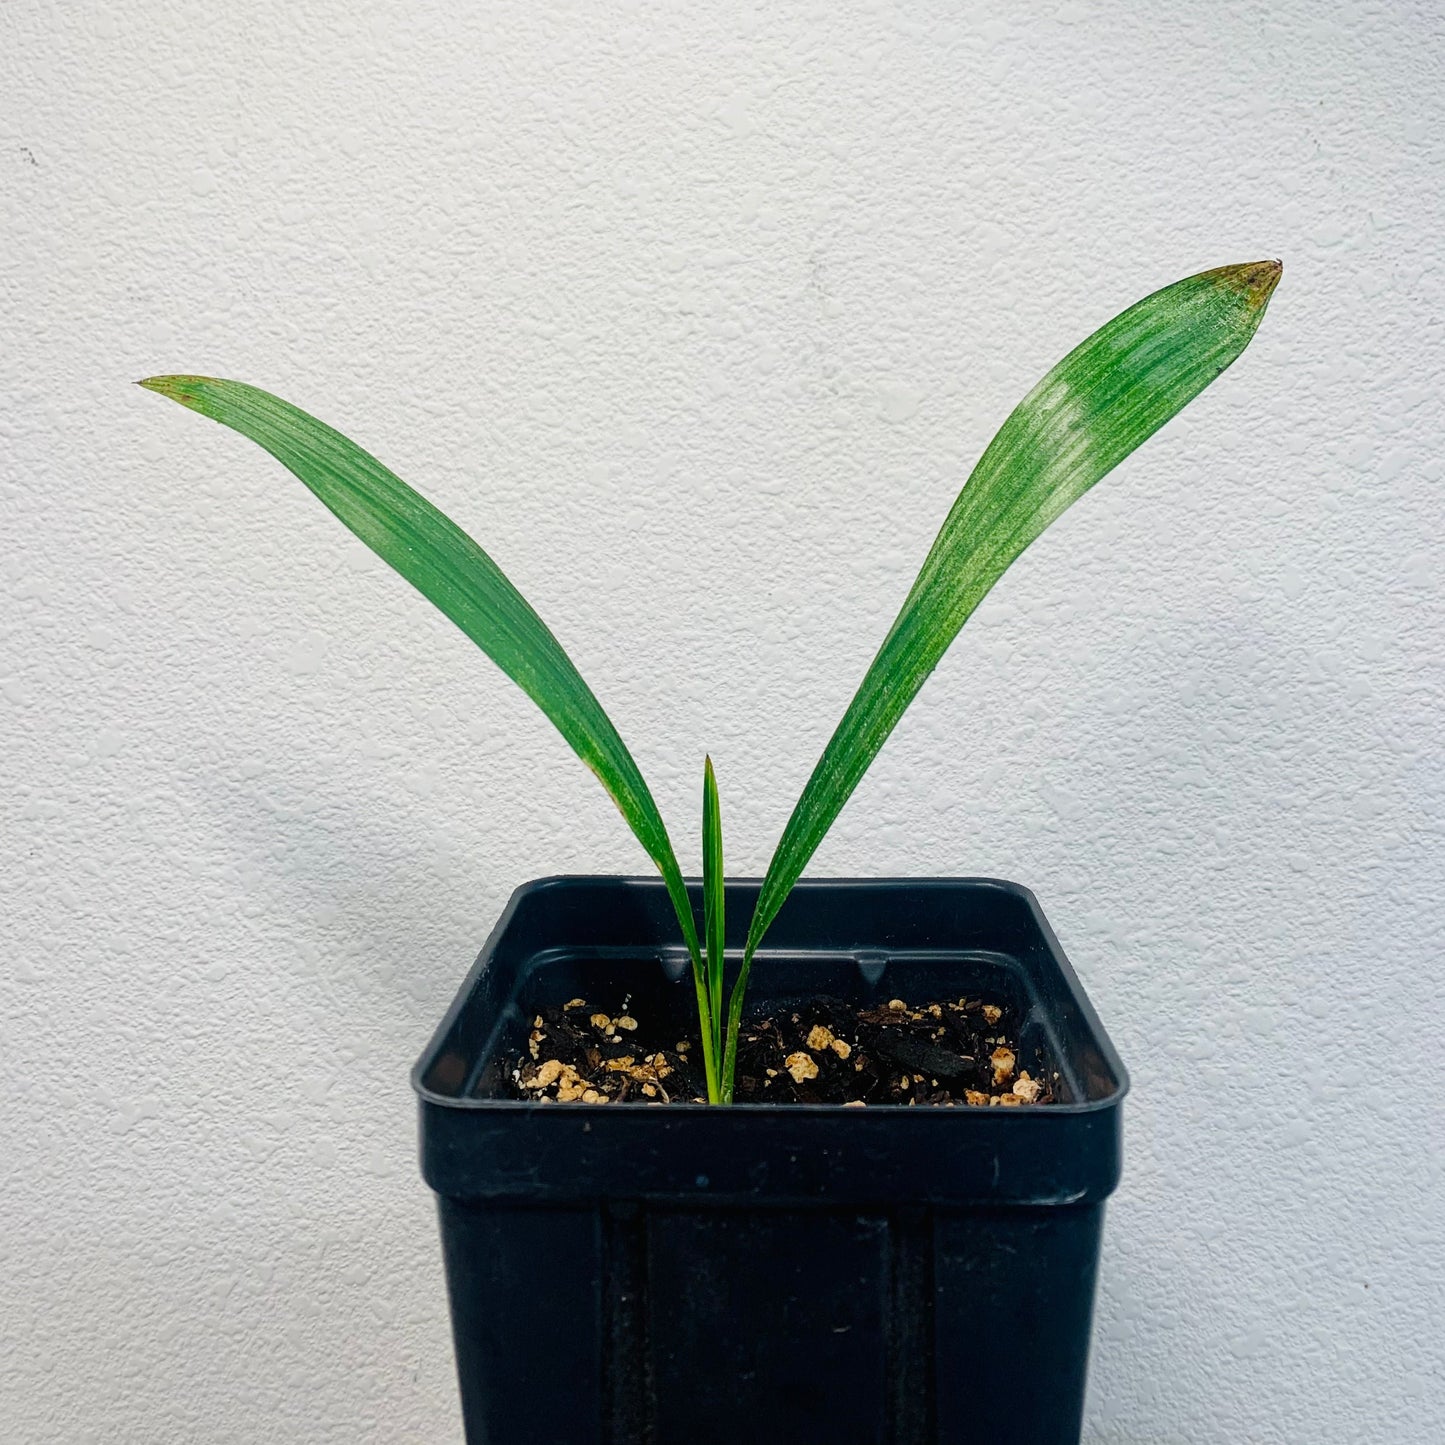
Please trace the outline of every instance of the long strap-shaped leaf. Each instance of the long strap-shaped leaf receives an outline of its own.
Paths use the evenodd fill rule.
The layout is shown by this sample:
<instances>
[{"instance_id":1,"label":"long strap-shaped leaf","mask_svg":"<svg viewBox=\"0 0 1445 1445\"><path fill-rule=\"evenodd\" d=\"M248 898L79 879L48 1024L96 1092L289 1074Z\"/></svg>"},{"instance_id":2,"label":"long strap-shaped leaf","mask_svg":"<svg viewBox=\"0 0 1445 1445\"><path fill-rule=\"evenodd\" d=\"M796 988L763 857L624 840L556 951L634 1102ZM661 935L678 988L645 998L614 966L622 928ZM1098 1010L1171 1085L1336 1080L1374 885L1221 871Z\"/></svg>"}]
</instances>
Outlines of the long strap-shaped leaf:
<instances>
[{"instance_id":1,"label":"long strap-shaped leaf","mask_svg":"<svg viewBox=\"0 0 1445 1445\"><path fill-rule=\"evenodd\" d=\"M486 552L445 515L364 450L324 423L266 391L234 381L184 375L156 377L139 383L251 438L293 472L348 528L431 601L533 699L604 786L663 877L698 975L702 971L693 912L669 836L653 797L614 725L553 634Z\"/></svg>"},{"instance_id":2,"label":"long strap-shaped leaf","mask_svg":"<svg viewBox=\"0 0 1445 1445\"><path fill-rule=\"evenodd\" d=\"M959 494L897 619L804 789L771 860L749 930L745 959L750 957L817 847L893 729L964 623L1006 569L1057 517L1216 378L1241 353L1254 334L1281 273L1279 262L1266 261L1216 269L1183 280L1136 303L1087 339L1051 370L1005 421ZM733 994L739 1005L745 972Z\"/></svg>"}]
</instances>

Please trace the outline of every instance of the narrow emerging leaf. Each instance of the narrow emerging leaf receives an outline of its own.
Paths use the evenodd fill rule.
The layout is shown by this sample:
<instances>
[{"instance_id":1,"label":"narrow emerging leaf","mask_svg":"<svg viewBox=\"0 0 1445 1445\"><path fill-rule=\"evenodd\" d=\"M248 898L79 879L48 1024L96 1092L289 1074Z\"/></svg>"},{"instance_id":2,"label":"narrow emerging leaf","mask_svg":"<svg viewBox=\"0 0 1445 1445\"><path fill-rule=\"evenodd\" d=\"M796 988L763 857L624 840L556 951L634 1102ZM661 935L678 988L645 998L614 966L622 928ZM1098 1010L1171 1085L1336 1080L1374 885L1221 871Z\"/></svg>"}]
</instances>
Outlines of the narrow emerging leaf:
<instances>
[{"instance_id":1,"label":"narrow emerging leaf","mask_svg":"<svg viewBox=\"0 0 1445 1445\"><path fill-rule=\"evenodd\" d=\"M1005 421L960 493L886 639L804 788L768 868L749 931L743 969L730 1002L730 1033L734 1031L751 956L802 871L879 750L968 617L1012 562L1065 510L1208 385L1241 353L1254 334L1282 270L1277 261L1224 267L1182 280L1136 303L1087 339L1048 373Z\"/></svg>"},{"instance_id":2,"label":"narrow emerging leaf","mask_svg":"<svg viewBox=\"0 0 1445 1445\"><path fill-rule=\"evenodd\" d=\"M705 759L703 800L702 847L704 891L704 931L709 1000L713 1032L714 1058L722 1057L722 1037L725 925L725 898L721 819L717 786L711 756Z\"/></svg>"}]
</instances>

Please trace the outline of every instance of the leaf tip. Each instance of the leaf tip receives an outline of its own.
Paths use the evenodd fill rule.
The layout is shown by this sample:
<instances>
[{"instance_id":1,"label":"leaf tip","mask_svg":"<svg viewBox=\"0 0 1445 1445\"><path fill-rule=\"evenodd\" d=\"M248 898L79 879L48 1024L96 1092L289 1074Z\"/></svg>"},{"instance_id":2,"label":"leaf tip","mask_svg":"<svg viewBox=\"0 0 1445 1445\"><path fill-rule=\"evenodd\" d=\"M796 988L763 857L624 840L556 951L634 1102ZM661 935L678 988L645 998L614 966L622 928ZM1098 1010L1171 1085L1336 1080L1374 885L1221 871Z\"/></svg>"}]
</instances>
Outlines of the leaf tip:
<instances>
[{"instance_id":1,"label":"leaf tip","mask_svg":"<svg viewBox=\"0 0 1445 1445\"><path fill-rule=\"evenodd\" d=\"M1282 275L1282 262L1276 258L1222 267L1209 274L1220 284L1233 290L1242 296L1251 307L1262 310L1269 300Z\"/></svg>"},{"instance_id":2,"label":"leaf tip","mask_svg":"<svg viewBox=\"0 0 1445 1445\"><path fill-rule=\"evenodd\" d=\"M167 397L193 410L202 411L201 396L203 386L210 378L191 375L166 375L152 377L141 380L135 383L142 388Z\"/></svg>"}]
</instances>

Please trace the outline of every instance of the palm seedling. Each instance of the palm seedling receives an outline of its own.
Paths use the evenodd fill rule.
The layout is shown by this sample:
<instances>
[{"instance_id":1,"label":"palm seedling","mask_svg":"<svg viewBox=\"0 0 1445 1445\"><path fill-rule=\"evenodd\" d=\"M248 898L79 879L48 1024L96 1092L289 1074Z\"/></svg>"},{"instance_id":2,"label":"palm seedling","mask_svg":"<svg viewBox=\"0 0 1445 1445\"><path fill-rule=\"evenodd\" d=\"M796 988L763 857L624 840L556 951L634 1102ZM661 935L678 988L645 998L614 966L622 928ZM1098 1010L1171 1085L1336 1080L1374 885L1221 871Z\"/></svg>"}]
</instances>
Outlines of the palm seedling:
<instances>
[{"instance_id":1,"label":"palm seedling","mask_svg":"<svg viewBox=\"0 0 1445 1445\"><path fill-rule=\"evenodd\" d=\"M717 787L710 758L704 768L702 936L667 829L645 780L605 711L546 625L483 549L436 508L348 438L276 396L239 382L187 375L155 377L139 383L248 436L284 464L353 532L440 609L533 699L604 786L661 874L692 962L709 1101L726 1104L732 1100L738 1034L749 974L760 943L809 860L891 732L962 626L1004 571L1049 524L1227 368L1251 340L1281 273L1279 262L1265 261L1215 269L1177 282L1139 301L1102 327L1058 363L1010 414L962 488L892 626L803 790L769 864L730 989L726 988L722 839Z\"/></svg>"}]
</instances>

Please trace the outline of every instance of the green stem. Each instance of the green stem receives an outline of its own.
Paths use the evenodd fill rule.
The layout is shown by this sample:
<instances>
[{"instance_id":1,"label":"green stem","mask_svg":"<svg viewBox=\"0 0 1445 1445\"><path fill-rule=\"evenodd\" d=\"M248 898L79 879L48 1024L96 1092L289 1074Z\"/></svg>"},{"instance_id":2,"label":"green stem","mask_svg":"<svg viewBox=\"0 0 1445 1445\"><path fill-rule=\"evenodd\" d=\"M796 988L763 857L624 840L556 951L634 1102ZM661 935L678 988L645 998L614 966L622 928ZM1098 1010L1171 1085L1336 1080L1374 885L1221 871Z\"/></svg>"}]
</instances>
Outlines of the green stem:
<instances>
[{"instance_id":1,"label":"green stem","mask_svg":"<svg viewBox=\"0 0 1445 1445\"><path fill-rule=\"evenodd\" d=\"M729 999L726 1029L726 1041L721 1073L719 1103L733 1104L739 1031L745 993L753 957L753 946L745 950L741 967Z\"/></svg>"},{"instance_id":2,"label":"green stem","mask_svg":"<svg viewBox=\"0 0 1445 1445\"><path fill-rule=\"evenodd\" d=\"M694 962L693 973L698 1005L700 1032L703 1050L708 1099L710 1104L723 1103L720 1079L718 1073L715 1041L715 1024L710 1002L708 983L699 962Z\"/></svg>"},{"instance_id":3,"label":"green stem","mask_svg":"<svg viewBox=\"0 0 1445 1445\"><path fill-rule=\"evenodd\" d=\"M720 1064L723 1056L724 1030L723 1024L724 1010L720 981L718 981L711 1003L711 1020L713 1032L713 1046L714 1058Z\"/></svg>"},{"instance_id":4,"label":"green stem","mask_svg":"<svg viewBox=\"0 0 1445 1445\"><path fill-rule=\"evenodd\" d=\"M721 1092L712 1008L710 1004L709 986L690 898L669 843L662 875L689 954L697 998L708 1098L710 1103L721 1103Z\"/></svg>"}]
</instances>

